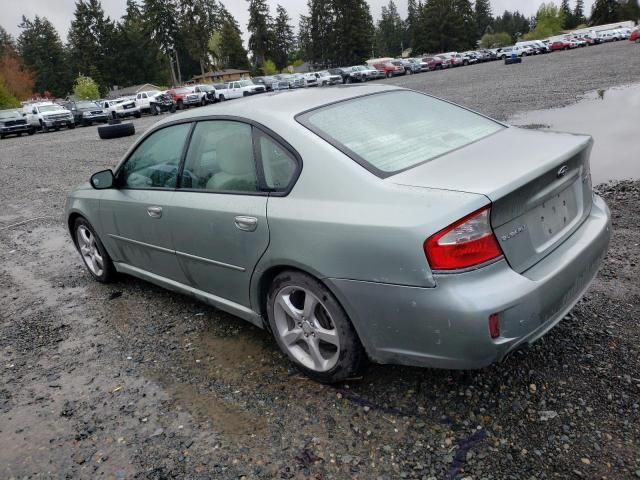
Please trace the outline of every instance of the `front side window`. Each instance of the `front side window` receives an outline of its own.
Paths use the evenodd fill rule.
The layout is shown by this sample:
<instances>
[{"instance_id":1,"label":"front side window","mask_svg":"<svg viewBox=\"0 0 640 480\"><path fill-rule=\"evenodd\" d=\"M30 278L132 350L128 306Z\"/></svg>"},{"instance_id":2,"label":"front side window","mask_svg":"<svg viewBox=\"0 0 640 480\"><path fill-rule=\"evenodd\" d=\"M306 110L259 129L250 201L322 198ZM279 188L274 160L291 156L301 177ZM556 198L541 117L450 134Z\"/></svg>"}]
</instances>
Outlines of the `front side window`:
<instances>
[{"instance_id":1,"label":"front side window","mask_svg":"<svg viewBox=\"0 0 640 480\"><path fill-rule=\"evenodd\" d=\"M194 131L187 155L181 182L181 188L220 192L259 192L259 187L253 151L252 128L247 124L231 121L204 121L198 123Z\"/></svg>"},{"instance_id":2,"label":"front side window","mask_svg":"<svg viewBox=\"0 0 640 480\"><path fill-rule=\"evenodd\" d=\"M259 138L259 145L262 164L267 187L276 191L282 191L286 190L292 180L297 168L297 163L292 155L277 143L270 138L261 134Z\"/></svg>"},{"instance_id":3,"label":"front side window","mask_svg":"<svg viewBox=\"0 0 640 480\"><path fill-rule=\"evenodd\" d=\"M409 91L396 91L388 93L369 95L330 105L304 114L297 118L301 123L379 176L385 177L425 162L481 139L504 128L501 124L475 113L429 96Z\"/></svg>"},{"instance_id":4,"label":"front side window","mask_svg":"<svg viewBox=\"0 0 640 480\"><path fill-rule=\"evenodd\" d=\"M149 136L141 143L127 160L122 169L122 186L132 188L175 188L177 184L178 171L185 143L192 124L181 124L160 129Z\"/></svg>"}]
</instances>

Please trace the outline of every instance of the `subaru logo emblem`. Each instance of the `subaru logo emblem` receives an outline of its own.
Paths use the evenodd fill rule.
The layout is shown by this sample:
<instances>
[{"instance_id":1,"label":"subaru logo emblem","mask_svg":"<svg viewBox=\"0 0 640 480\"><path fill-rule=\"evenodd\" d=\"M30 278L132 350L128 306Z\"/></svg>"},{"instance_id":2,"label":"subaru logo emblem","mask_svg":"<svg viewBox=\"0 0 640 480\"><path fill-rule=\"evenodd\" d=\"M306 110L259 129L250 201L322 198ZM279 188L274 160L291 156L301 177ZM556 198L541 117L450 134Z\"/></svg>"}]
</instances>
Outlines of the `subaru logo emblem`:
<instances>
[{"instance_id":1,"label":"subaru logo emblem","mask_svg":"<svg viewBox=\"0 0 640 480\"><path fill-rule=\"evenodd\" d=\"M557 177L560 178L566 175L569 169L567 165L563 165L558 171L557 173Z\"/></svg>"}]
</instances>

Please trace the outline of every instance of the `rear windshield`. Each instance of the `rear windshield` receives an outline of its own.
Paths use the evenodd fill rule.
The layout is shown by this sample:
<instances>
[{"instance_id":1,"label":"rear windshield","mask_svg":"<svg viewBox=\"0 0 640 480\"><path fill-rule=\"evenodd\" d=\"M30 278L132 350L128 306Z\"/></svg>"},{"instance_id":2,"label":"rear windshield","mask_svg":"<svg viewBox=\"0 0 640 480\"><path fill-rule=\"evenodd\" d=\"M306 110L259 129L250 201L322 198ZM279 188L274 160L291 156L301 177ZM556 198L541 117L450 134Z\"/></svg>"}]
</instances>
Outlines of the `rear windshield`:
<instances>
[{"instance_id":1,"label":"rear windshield","mask_svg":"<svg viewBox=\"0 0 640 480\"><path fill-rule=\"evenodd\" d=\"M313 110L298 117L300 122L378 176L385 177L413 167L479 140L504 128L501 124L475 113L429 96L409 91L396 91L365 96Z\"/></svg>"}]
</instances>

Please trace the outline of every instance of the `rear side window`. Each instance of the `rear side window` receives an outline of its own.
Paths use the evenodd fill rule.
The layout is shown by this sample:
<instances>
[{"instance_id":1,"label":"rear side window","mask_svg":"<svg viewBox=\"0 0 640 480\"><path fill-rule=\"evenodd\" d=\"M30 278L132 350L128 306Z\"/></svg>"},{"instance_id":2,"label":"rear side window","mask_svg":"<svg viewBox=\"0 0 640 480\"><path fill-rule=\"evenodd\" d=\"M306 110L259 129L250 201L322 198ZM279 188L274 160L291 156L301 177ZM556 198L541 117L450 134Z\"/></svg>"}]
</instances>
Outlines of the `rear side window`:
<instances>
[{"instance_id":1,"label":"rear side window","mask_svg":"<svg viewBox=\"0 0 640 480\"><path fill-rule=\"evenodd\" d=\"M259 141L260 154L264 172L265 182L268 188L277 191L282 191L286 190L295 175L297 168L297 163L292 155L277 143L267 136L260 134Z\"/></svg>"},{"instance_id":2,"label":"rear side window","mask_svg":"<svg viewBox=\"0 0 640 480\"><path fill-rule=\"evenodd\" d=\"M429 96L409 91L397 91L386 93L370 95L330 105L298 116L298 121L378 176L386 177L428 161L481 139L504 128L501 124L475 113Z\"/></svg>"}]
</instances>

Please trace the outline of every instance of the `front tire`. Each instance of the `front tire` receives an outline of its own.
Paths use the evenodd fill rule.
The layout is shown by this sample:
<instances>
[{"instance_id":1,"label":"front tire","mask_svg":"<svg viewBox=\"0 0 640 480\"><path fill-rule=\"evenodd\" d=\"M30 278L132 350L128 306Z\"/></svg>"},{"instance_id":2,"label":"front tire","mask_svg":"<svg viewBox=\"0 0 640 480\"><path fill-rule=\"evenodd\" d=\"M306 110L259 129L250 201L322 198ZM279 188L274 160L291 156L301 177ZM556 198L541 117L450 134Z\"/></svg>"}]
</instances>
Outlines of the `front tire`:
<instances>
[{"instance_id":1,"label":"front tire","mask_svg":"<svg viewBox=\"0 0 640 480\"><path fill-rule=\"evenodd\" d=\"M75 220L74 229L74 238L76 246L89 272L94 279L102 283L108 283L113 280L116 272L111 259L95 231L88 221L81 217Z\"/></svg>"},{"instance_id":2,"label":"front tire","mask_svg":"<svg viewBox=\"0 0 640 480\"><path fill-rule=\"evenodd\" d=\"M274 278L267 299L267 314L270 327L279 347L300 370L314 380L325 383L335 383L357 375L367 362L366 355L355 330L344 310L330 291L316 279L304 273L292 271L285 271Z\"/></svg>"}]
</instances>

